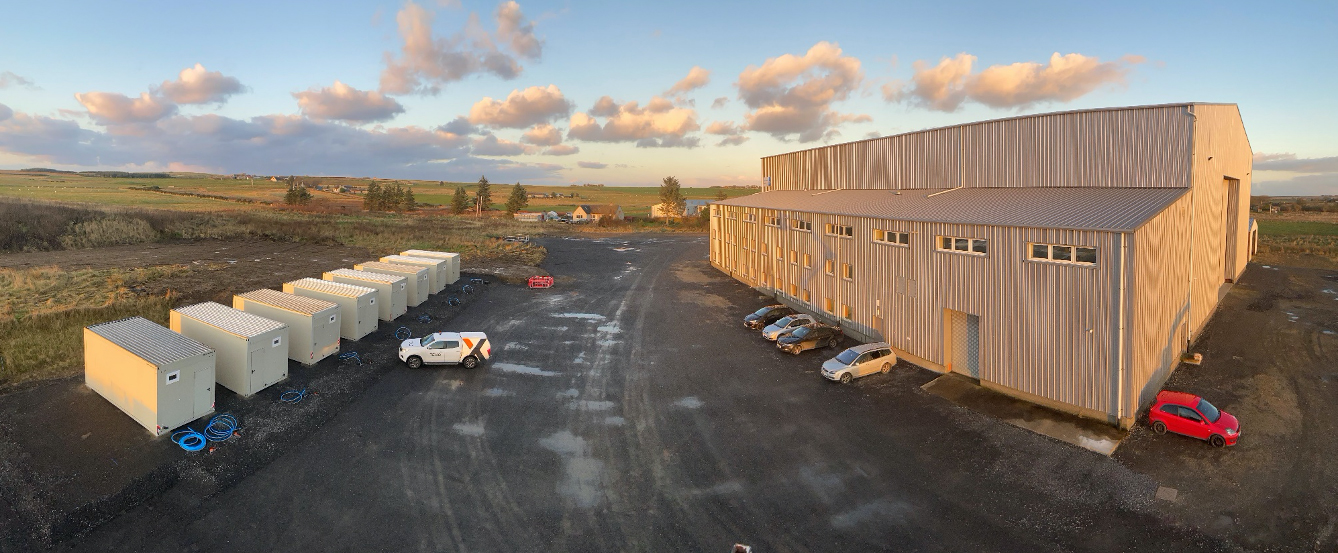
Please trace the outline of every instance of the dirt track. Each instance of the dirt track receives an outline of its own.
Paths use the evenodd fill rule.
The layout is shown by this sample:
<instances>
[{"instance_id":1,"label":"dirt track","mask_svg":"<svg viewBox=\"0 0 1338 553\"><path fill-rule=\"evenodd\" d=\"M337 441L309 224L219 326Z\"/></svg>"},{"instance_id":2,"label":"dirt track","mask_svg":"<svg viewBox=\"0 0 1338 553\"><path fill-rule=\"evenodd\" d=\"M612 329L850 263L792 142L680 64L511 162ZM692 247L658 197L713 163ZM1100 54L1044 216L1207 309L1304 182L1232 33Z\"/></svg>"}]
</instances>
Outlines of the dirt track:
<instances>
[{"instance_id":1,"label":"dirt track","mask_svg":"<svg viewBox=\"0 0 1338 553\"><path fill-rule=\"evenodd\" d=\"M304 277L320 278L322 272L338 268L351 268L353 264L374 259L366 248L255 240L251 241L188 241L144 244L93 249L11 254L0 255L0 268L29 268L55 265L65 269L82 269L127 268L160 265L184 265L193 269L188 273L152 282L146 292L157 294L171 290L180 295L182 301L216 301L230 305L232 294L263 288L279 288L282 283Z\"/></svg>"}]
</instances>

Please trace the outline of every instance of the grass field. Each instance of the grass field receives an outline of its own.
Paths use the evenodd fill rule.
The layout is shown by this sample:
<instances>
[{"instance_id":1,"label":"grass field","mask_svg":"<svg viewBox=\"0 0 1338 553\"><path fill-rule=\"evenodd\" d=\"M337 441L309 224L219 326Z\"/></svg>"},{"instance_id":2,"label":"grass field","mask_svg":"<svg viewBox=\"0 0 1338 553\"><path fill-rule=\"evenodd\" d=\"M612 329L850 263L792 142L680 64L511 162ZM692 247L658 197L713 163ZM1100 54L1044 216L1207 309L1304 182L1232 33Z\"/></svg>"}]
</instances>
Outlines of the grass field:
<instances>
[{"instance_id":1,"label":"grass field","mask_svg":"<svg viewBox=\"0 0 1338 553\"><path fill-rule=\"evenodd\" d=\"M1259 246L1255 261L1260 263L1334 269L1338 267L1338 213L1307 212L1273 214L1263 213L1253 214L1259 226Z\"/></svg>"}]
</instances>

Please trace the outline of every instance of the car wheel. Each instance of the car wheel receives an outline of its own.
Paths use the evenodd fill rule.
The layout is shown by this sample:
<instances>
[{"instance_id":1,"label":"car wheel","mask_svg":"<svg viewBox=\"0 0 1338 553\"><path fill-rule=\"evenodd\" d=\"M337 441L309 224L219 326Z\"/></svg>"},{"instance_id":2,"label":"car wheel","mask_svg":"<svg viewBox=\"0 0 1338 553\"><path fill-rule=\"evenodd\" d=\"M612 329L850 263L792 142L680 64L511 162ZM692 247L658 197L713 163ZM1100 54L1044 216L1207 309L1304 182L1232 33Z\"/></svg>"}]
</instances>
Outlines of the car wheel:
<instances>
[{"instance_id":1,"label":"car wheel","mask_svg":"<svg viewBox=\"0 0 1338 553\"><path fill-rule=\"evenodd\" d=\"M1167 429L1165 423L1161 421L1154 421L1152 425L1152 429L1155 433L1160 435L1166 433Z\"/></svg>"},{"instance_id":2,"label":"car wheel","mask_svg":"<svg viewBox=\"0 0 1338 553\"><path fill-rule=\"evenodd\" d=\"M828 345L829 348L833 348L837 347L838 343L838 339L836 337L832 337L829 342Z\"/></svg>"},{"instance_id":3,"label":"car wheel","mask_svg":"<svg viewBox=\"0 0 1338 553\"><path fill-rule=\"evenodd\" d=\"M478 359L473 356L468 356L461 361L462 366L467 369L475 369L478 365Z\"/></svg>"},{"instance_id":4,"label":"car wheel","mask_svg":"<svg viewBox=\"0 0 1338 553\"><path fill-rule=\"evenodd\" d=\"M1225 446L1226 442L1223 436L1215 434L1210 437L1209 442L1213 447L1220 448Z\"/></svg>"},{"instance_id":5,"label":"car wheel","mask_svg":"<svg viewBox=\"0 0 1338 553\"><path fill-rule=\"evenodd\" d=\"M888 374L890 371L891 365L887 363L884 363L879 371L883 374Z\"/></svg>"},{"instance_id":6,"label":"car wheel","mask_svg":"<svg viewBox=\"0 0 1338 553\"><path fill-rule=\"evenodd\" d=\"M412 369L418 369L423 366L423 362L421 358L417 356L410 356L406 361L408 367Z\"/></svg>"},{"instance_id":7,"label":"car wheel","mask_svg":"<svg viewBox=\"0 0 1338 553\"><path fill-rule=\"evenodd\" d=\"M849 372L841 374L840 381L843 384L850 384L853 380L853 376Z\"/></svg>"}]
</instances>

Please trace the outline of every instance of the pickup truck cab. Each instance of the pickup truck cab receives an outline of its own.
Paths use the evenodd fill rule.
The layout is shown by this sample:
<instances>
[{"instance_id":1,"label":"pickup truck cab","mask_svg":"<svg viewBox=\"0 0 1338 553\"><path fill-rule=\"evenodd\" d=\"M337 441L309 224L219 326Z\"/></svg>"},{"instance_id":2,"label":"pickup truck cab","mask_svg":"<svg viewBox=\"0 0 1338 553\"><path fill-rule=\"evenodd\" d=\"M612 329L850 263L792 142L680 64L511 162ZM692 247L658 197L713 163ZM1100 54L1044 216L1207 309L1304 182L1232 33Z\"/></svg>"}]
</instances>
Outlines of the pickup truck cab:
<instances>
[{"instance_id":1,"label":"pickup truck cab","mask_svg":"<svg viewBox=\"0 0 1338 553\"><path fill-rule=\"evenodd\" d=\"M458 364L471 370L491 357L491 345L485 333L479 332L438 332L423 337L404 340L399 348L398 357L411 368L417 369L426 364Z\"/></svg>"},{"instance_id":2,"label":"pickup truck cab","mask_svg":"<svg viewBox=\"0 0 1338 553\"><path fill-rule=\"evenodd\" d=\"M784 317L771 324L766 326L761 332L762 336L771 341L775 341L780 337L792 331L805 325L817 322L815 318L810 315L804 314L793 314Z\"/></svg>"}]
</instances>

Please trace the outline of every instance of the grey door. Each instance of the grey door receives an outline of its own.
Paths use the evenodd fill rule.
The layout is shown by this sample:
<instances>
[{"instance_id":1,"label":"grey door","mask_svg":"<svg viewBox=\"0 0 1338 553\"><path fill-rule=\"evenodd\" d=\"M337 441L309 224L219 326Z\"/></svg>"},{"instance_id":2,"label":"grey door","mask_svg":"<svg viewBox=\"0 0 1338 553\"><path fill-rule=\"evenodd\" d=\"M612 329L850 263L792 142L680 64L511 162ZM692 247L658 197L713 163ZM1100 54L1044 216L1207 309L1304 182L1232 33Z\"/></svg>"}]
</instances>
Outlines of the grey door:
<instances>
[{"instance_id":1,"label":"grey door","mask_svg":"<svg viewBox=\"0 0 1338 553\"><path fill-rule=\"evenodd\" d=\"M949 334L946 338L947 349L949 364L949 370L979 380L979 351L980 347L979 332L979 320L978 316L952 310L946 310L949 321Z\"/></svg>"}]
</instances>

